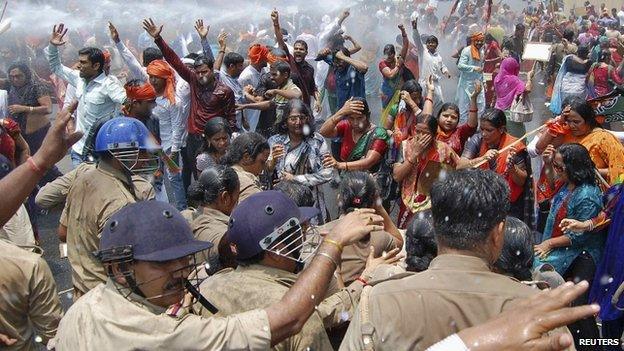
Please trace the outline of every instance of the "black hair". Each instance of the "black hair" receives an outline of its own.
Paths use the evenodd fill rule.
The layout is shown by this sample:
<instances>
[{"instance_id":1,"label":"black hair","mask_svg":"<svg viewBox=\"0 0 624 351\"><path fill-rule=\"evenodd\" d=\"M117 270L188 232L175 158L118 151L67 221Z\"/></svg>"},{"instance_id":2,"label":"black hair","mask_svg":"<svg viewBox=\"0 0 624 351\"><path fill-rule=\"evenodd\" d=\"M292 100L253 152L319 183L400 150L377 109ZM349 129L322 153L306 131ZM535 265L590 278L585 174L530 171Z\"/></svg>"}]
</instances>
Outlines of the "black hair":
<instances>
[{"instance_id":1,"label":"black hair","mask_svg":"<svg viewBox=\"0 0 624 351\"><path fill-rule=\"evenodd\" d=\"M308 50L308 46L307 42L303 41L305 40L298 39L300 40L296 40L293 44L293 45L298 44L302 45L305 49L306 51Z\"/></svg>"},{"instance_id":2,"label":"black hair","mask_svg":"<svg viewBox=\"0 0 624 351\"><path fill-rule=\"evenodd\" d=\"M420 93L422 96L422 87L415 79L411 79L404 82L402 88L400 89L406 91L411 94L414 93Z\"/></svg>"},{"instance_id":3,"label":"black hair","mask_svg":"<svg viewBox=\"0 0 624 351\"><path fill-rule=\"evenodd\" d=\"M228 121L221 117L214 117L208 120L204 126L203 133L203 138L204 140L202 145L200 148L199 153L208 152L212 152L216 151L213 146L207 144L205 139L209 138L221 132L225 132L230 138L232 134L232 131L229 125Z\"/></svg>"},{"instance_id":4,"label":"black hair","mask_svg":"<svg viewBox=\"0 0 624 351\"><path fill-rule=\"evenodd\" d=\"M306 135L304 132L304 138L308 138L314 136L314 130L313 115L308 105L299 99L290 99L283 108L283 112L282 115L283 117L276 127L277 134L287 134L288 130L287 121L289 116L293 110L298 111L307 117L307 124L309 132Z\"/></svg>"},{"instance_id":5,"label":"black hair","mask_svg":"<svg viewBox=\"0 0 624 351\"><path fill-rule=\"evenodd\" d=\"M568 180L576 186L579 186L585 184L596 184L595 165L591 158L587 149L580 144L574 143L564 144L557 149L557 151L562 157L565 170Z\"/></svg>"},{"instance_id":6,"label":"black hair","mask_svg":"<svg viewBox=\"0 0 624 351\"><path fill-rule=\"evenodd\" d=\"M153 61L158 60L162 60L164 57L160 49L155 47L149 47L143 50L143 66L146 67Z\"/></svg>"},{"instance_id":7,"label":"black hair","mask_svg":"<svg viewBox=\"0 0 624 351\"><path fill-rule=\"evenodd\" d=\"M504 241L500 256L494 264L497 269L504 274L508 275L522 281L528 281L532 280L532 276L531 272L534 258L533 241L533 234L530 228L523 222L519 219L514 217L508 216L505 223Z\"/></svg>"},{"instance_id":8,"label":"black hair","mask_svg":"<svg viewBox=\"0 0 624 351\"><path fill-rule=\"evenodd\" d=\"M489 43L493 41L496 42L498 41L489 33L486 33L485 38L485 43Z\"/></svg>"},{"instance_id":9,"label":"black hair","mask_svg":"<svg viewBox=\"0 0 624 351\"><path fill-rule=\"evenodd\" d=\"M432 219L431 211L425 210L415 214L407 226L406 235L406 257L405 261L407 271L418 272L424 271L428 268L431 261L437 254L437 245L435 239L435 234Z\"/></svg>"},{"instance_id":10,"label":"black hair","mask_svg":"<svg viewBox=\"0 0 624 351\"><path fill-rule=\"evenodd\" d=\"M422 123L426 125L428 130L432 136L433 139L435 140L437 134L438 126L439 122L437 118L432 115L428 114L422 116L424 122Z\"/></svg>"},{"instance_id":11,"label":"black hair","mask_svg":"<svg viewBox=\"0 0 624 351\"><path fill-rule=\"evenodd\" d=\"M271 69L274 69L281 74L288 74L290 77L291 72L290 65L287 63L283 61L276 61L271 65Z\"/></svg>"},{"instance_id":12,"label":"black hair","mask_svg":"<svg viewBox=\"0 0 624 351\"><path fill-rule=\"evenodd\" d=\"M442 113L443 112L447 110L452 110L456 112L458 116L460 115L460 111L458 105L454 103L444 103L438 112L437 117L439 119Z\"/></svg>"},{"instance_id":13,"label":"black hair","mask_svg":"<svg viewBox=\"0 0 624 351\"><path fill-rule=\"evenodd\" d=\"M428 36L425 42L427 44L431 42L435 43L437 46L439 43L438 38L436 36L432 35L431 35L429 36Z\"/></svg>"},{"instance_id":14,"label":"black hair","mask_svg":"<svg viewBox=\"0 0 624 351\"><path fill-rule=\"evenodd\" d=\"M226 68L229 68L230 66L240 64L244 62L244 60L243 56L235 52L230 52L225 55L223 62Z\"/></svg>"},{"instance_id":15,"label":"black hair","mask_svg":"<svg viewBox=\"0 0 624 351\"><path fill-rule=\"evenodd\" d=\"M254 161L258 155L262 152L270 149L269 145L265 137L258 133L254 132L248 132L240 135L233 140L225 155L221 159L220 163L226 165L232 166L240 162L243 158L245 154L248 154Z\"/></svg>"},{"instance_id":16,"label":"black hair","mask_svg":"<svg viewBox=\"0 0 624 351\"><path fill-rule=\"evenodd\" d=\"M363 103L364 107L362 114L366 116L368 120L370 120L371 114L371 112L368 104L366 98L360 97L352 97L352 101L358 101Z\"/></svg>"},{"instance_id":17,"label":"black hair","mask_svg":"<svg viewBox=\"0 0 624 351\"><path fill-rule=\"evenodd\" d=\"M202 55L199 54L194 52L192 52L190 53L189 54L185 56L185 58L193 60L195 60Z\"/></svg>"},{"instance_id":18,"label":"black hair","mask_svg":"<svg viewBox=\"0 0 624 351\"><path fill-rule=\"evenodd\" d=\"M101 73L104 69L105 61L103 53L99 48L91 47L87 47L80 49L78 53L80 55L86 55L90 63L93 64L99 63L100 65L98 71Z\"/></svg>"},{"instance_id":19,"label":"black hair","mask_svg":"<svg viewBox=\"0 0 624 351\"><path fill-rule=\"evenodd\" d=\"M207 65L209 69L211 69L212 70L214 66L214 60L210 58L203 55L199 55L195 60L194 64L193 62L193 67L196 68L197 68L203 65Z\"/></svg>"},{"instance_id":20,"label":"black hair","mask_svg":"<svg viewBox=\"0 0 624 351\"><path fill-rule=\"evenodd\" d=\"M525 30L526 28L526 26L522 23L518 23L517 25L516 23L515 30Z\"/></svg>"},{"instance_id":21,"label":"black hair","mask_svg":"<svg viewBox=\"0 0 624 351\"><path fill-rule=\"evenodd\" d=\"M90 128L85 141L82 158L88 162L93 162L103 157L111 154L107 152L103 153L97 153L95 150L95 144L98 132L104 124L113 118L112 116L108 117L103 117L96 120Z\"/></svg>"},{"instance_id":22,"label":"black hair","mask_svg":"<svg viewBox=\"0 0 624 351\"><path fill-rule=\"evenodd\" d=\"M506 126L506 118L505 113L501 110L494 108L488 108L483 113L480 118L483 121L487 121L491 123L495 128L500 128Z\"/></svg>"},{"instance_id":23,"label":"black hair","mask_svg":"<svg viewBox=\"0 0 624 351\"><path fill-rule=\"evenodd\" d=\"M430 192L435 231L438 244L454 249L475 251L485 244L493 228L504 220L507 215L510 206L509 197L509 187L503 178L492 171L477 169L467 169L450 173L446 178L435 182Z\"/></svg>"},{"instance_id":24,"label":"black hair","mask_svg":"<svg viewBox=\"0 0 624 351\"><path fill-rule=\"evenodd\" d=\"M25 76L26 84L28 84L32 82L32 72L30 68L27 63L23 62L17 62L10 65L7 70L7 75L8 73L9 75L12 70L17 69L21 71L24 75Z\"/></svg>"},{"instance_id":25,"label":"black hair","mask_svg":"<svg viewBox=\"0 0 624 351\"><path fill-rule=\"evenodd\" d=\"M314 197L311 188L305 185L293 182L294 181L281 181L273 187L274 189L282 192L290 198L296 203L298 207L314 207Z\"/></svg>"},{"instance_id":26,"label":"black hair","mask_svg":"<svg viewBox=\"0 0 624 351\"><path fill-rule=\"evenodd\" d=\"M564 100L564 106L569 106L571 110L579 114L590 127L594 128L600 125L596 118L596 114L594 109L590 103L586 99L574 96Z\"/></svg>"},{"instance_id":27,"label":"black hair","mask_svg":"<svg viewBox=\"0 0 624 351\"><path fill-rule=\"evenodd\" d=\"M384 46L383 50L383 54L386 55L392 54L396 54L395 48L393 44L388 44Z\"/></svg>"},{"instance_id":28,"label":"black hair","mask_svg":"<svg viewBox=\"0 0 624 351\"><path fill-rule=\"evenodd\" d=\"M563 38L571 42L573 41L575 35L574 31L569 28L566 28L563 33Z\"/></svg>"},{"instance_id":29,"label":"black hair","mask_svg":"<svg viewBox=\"0 0 624 351\"><path fill-rule=\"evenodd\" d=\"M582 45L578 47L576 55L580 58L583 59L587 59L590 51L590 49L588 45Z\"/></svg>"},{"instance_id":30,"label":"black hair","mask_svg":"<svg viewBox=\"0 0 624 351\"><path fill-rule=\"evenodd\" d=\"M239 180L236 172L231 167L222 165L215 165L217 166L207 168L201 172L196 182L195 182L189 186L189 197L198 202L204 204L211 204L216 201L220 193L227 191L229 194L235 192L240 186Z\"/></svg>"},{"instance_id":31,"label":"black hair","mask_svg":"<svg viewBox=\"0 0 624 351\"><path fill-rule=\"evenodd\" d=\"M338 190L338 202L340 213L347 213L356 208L372 208L375 204L379 191L376 183L372 175L366 172L358 171L346 172L342 178Z\"/></svg>"},{"instance_id":32,"label":"black hair","mask_svg":"<svg viewBox=\"0 0 624 351\"><path fill-rule=\"evenodd\" d=\"M602 50L599 55L598 62L600 62L610 64L611 54L610 50Z\"/></svg>"}]
</instances>

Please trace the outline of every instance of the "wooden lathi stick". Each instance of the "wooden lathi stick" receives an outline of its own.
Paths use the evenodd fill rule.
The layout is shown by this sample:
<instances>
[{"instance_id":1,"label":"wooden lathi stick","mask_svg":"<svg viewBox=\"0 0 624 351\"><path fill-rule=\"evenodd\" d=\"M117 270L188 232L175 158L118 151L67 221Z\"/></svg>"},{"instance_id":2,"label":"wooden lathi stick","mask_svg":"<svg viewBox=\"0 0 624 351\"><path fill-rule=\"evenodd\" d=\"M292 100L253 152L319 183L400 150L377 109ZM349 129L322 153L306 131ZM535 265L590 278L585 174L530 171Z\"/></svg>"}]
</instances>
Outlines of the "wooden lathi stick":
<instances>
[{"instance_id":1,"label":"wooden lathi stick","mask_svg":"<svg viewBox=\"0 0 624 351\"><path fill-rule=\"evenodd\" d=\"M607 189L611 186L610 185L602 176L599 172L598 169L594 169L597 177L603 186Z\"/></svg>"},{"instance_id":2,"label":"wooden lathi stick","mask_svg":"<svg viewBox=\"0 0 624 351\"><path fill-rule=\"evenodd\" d=\"M532 135L537 133L546 127L546 124L543 125L533 130L528 132L512 143L504 147L500 150L497 151L500 153L504 152L513 147L519 143L523 140ZM473 168L477 168L487 162L487 160L484 160L480 162L473 166Z\"/></svg>"}]
</instances>

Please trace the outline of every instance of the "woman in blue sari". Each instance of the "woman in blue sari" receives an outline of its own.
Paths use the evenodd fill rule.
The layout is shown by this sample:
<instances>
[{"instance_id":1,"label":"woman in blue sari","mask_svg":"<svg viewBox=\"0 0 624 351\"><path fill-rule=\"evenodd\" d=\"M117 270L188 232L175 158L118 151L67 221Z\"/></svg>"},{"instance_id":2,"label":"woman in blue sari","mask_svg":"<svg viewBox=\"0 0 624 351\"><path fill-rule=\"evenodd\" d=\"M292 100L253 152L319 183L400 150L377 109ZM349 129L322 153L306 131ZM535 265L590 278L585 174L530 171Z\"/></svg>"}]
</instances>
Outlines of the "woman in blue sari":
<instances>
[{"instance_id":1,"label":"woman in blue sari","mask_svg":"<svg viewBox=\"0 0 624 351\"><path fill-rule=\"evenodd\" d=\"M562 230L587 231L598 231L609 224L608 235L602 259L598 266L595 276L597 281L591 288L589 295L589 301L600 304L600 311L598 315L602 322L602 337L609 339L619 339L624 332L624 299L620 297L613 298L618 287L624 283L624 234L624 190L624 186L621 182L608 189L604 196L605 208L598 216L586 221L579 221L565 218L561 223ZM604 350L622 350L617 346L606 346Z\"/></svg>"},{"instance_id":2,"label":"woman in blue sari","mask_svg":"<svg viewBox=\"0 0 624 351\"><path fill-rule=\"evenodd\" d=\"M571 218L581 221L589 220L599 214L602 208L602 193L596 184L595 167L586 148L579 144L574 143L561 145L557 151L550 144L543 154L547 176L552 183L558 178L564 184L553 198L541 243L535 246L535 257L533 267L537 268L546 263L550 264L567 281L587 280L592 285L597 265L600 261L605 241L604 232L576 231L562 231L560 227L561 221L566 218ZM573 336L578 349L583 349L579 343L580 339L591 338L599 338L599 333L594 318L592 317L574 323L571 329L578 330ZM588 291L574 301L572 305L582 305L588 303Z\"/></svg>"}]
</instances>

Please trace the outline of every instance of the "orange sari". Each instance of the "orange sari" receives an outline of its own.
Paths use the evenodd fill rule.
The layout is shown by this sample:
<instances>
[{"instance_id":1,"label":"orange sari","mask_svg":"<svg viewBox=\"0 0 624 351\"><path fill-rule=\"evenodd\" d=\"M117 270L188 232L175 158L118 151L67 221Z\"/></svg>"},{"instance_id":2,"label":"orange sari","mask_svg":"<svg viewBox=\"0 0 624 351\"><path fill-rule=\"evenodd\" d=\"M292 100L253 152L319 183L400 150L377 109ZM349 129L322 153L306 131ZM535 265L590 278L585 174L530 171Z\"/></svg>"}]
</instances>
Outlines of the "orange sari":
<instances>
[{"instance_id":1,"label":"orange sari","mask_svg":"<svg viewBox=\"0 0 624 351\"><path fill-rule=\"evenodd\" d=\"M512 203L518 200L524 191L524 185L517 185L512 178L507 167L507 160L510 149L499 154L494 165L487 162L479 167L483 169L489 169L494 171L505 178L510 188L510 200ZM495 149L500 150L516 141L518 139L506 133L504 133L500 141L499 146ZM479 157L484 156L489 149L486 143L482 141L479 153ZM526 145L522 142L515 145L514 148L518 153L526 149Z\"/></svg>"}]
</instances>

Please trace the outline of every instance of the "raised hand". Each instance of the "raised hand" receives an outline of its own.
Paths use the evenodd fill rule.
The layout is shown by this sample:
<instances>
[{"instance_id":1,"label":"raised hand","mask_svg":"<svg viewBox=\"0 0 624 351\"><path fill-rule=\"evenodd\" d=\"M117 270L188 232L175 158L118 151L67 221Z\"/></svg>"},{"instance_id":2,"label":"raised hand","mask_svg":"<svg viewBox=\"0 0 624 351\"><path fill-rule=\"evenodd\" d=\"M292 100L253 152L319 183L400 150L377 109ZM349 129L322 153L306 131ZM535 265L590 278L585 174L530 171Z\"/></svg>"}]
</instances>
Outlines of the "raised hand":
<instances>
[{"instance_id":1,"label":"raised hand","mask_svg":"<svg viewBox=\"0 0 624 351\"><path fill-rule=\"evenodd\" d=\"M274 25L279 25L279 14L277 10L275 8L271 13L271 15L270 16Z\"/></svg>"},{"instance_id":2,"label":"raised hand","mask_svg":"<svg viewBox=\"0 0 624 351\"><path fill-rule=\"evenodd\" d=\"M403 33L405 33L405 28L403 24L399 24L398 27L399 30Z\"/></svg>"},{"instance_id":3,"label":"raised hand","mask_svg":"<svg viewBox=\"0 0 624 351\"><path fill-rule=\"evenodd\" d=\"M65 27L63 23L58 24L60 25L54 25L53 30L50 41L50 45L51 44L55 46L61 46L65 44L67 42L64 38L66 34L68 29Z\"/></svg>"},{"instance_id":4,"label":"raised hand","mask_svg":"<svg viewBox=\"0 0 624 351\"><path fill-rule=\"evenodd\" d=\"M556 151L555 147L551 144L549 144L544 151L543 151L541 156L546 164L552 164L553 159L556 152Z\"/></svg>"},{"instance_id":5,"label":"raised hand","mask_svg":"<svg viewBox=\"0 0 624 351\"><path fill-rule=\"evenodd\" d=\"M479 95L482 91L482 84L480 80L475 80L474 85L474 89L472 94L471 95L471 99L475 99L476 100Z\"/></svg>"},{"instance_id":6,"label":"raised hand","mask_svg":"<svg viewBox=\"0 0 624 351\"><path fill-rule=\"evenodd\" d=\"M346 246L356 242L366 235L377 230L383 230L383 217L376 214L374 209L356 209L356 210L339 219L337 224L332 230L328 236L328 238L339 242L344 246Z\"/></svg>"},{"instance_id":7,"label":"raised hand","mask_svg":"<svg viewBox=\"0 0 624 351\"><path fill-rule=\"evenodd\" d=\"M364 105L362 101L359 101L351 99L347 100L343 106L338 112L340 115L345 116L350 115L356 113L360 114L364 112Z\"/></svg>"},{"instance_id":8,"label":"raised hand","mask_svg":"<svg viewBox=\"0 0 624 351\"><path fill-rule=\"evenodd\" d=\"M203 19L198 19L195 24L195 28L197 32L201 39L205 39L209 33L210 25L204 26Z\"/></svg>"},{"instance_id":9,"label":"raised hand","mask_svg":"<svg viewBox=\"0 0 624 351\"><path fill-rule=\"evenodd\" d=\"M228 34L227 32L223 32L219 34L218 39L219 46L221 51L225 51L226 47L226 41Z\"/></svg>"},{"instance_id":10,"label":"raised hand","mask_svg":"<svg viewBox=\"0 0 624 351\"><path fill-rule=\"evenodd\" d=\"M110 22L108 22L108 27L111 38L114 41L112 42L119 43L120 41L119 34L115 26Z\"/></svg>"},{"instance_id":11,"label":"raised hand","mask_svg":"<svg viewBox=\"0 0 624 351\"><path fill-rule=\"evenodd\" d=\"M341 19L343 20L347 18L348 16L349 18L350 13L349 9L345 9L341 15Z\"/></svg>"},{"instance_id":12,"label":"raised hand","mask_svg":"<svg viewBox=\"0 0 624 351\"><path fill-rule=\"evenodd\" d=\"M411 25L413 30L416 30L418 26L418 22L417 18L411 21Z\"/></svg>"},{"instance_id":13,"label":"raised hand","mask_svg":"<svg viewBox=\"0 0 624 351\"><path fill-rule=\"evenodd\" d=\"M162 31L163 27L163 25L162 24L159 28L151 18L147 19L143 19L143 29L151 36L155 39L159 37Z\"/></svg>"}]
</instances>

